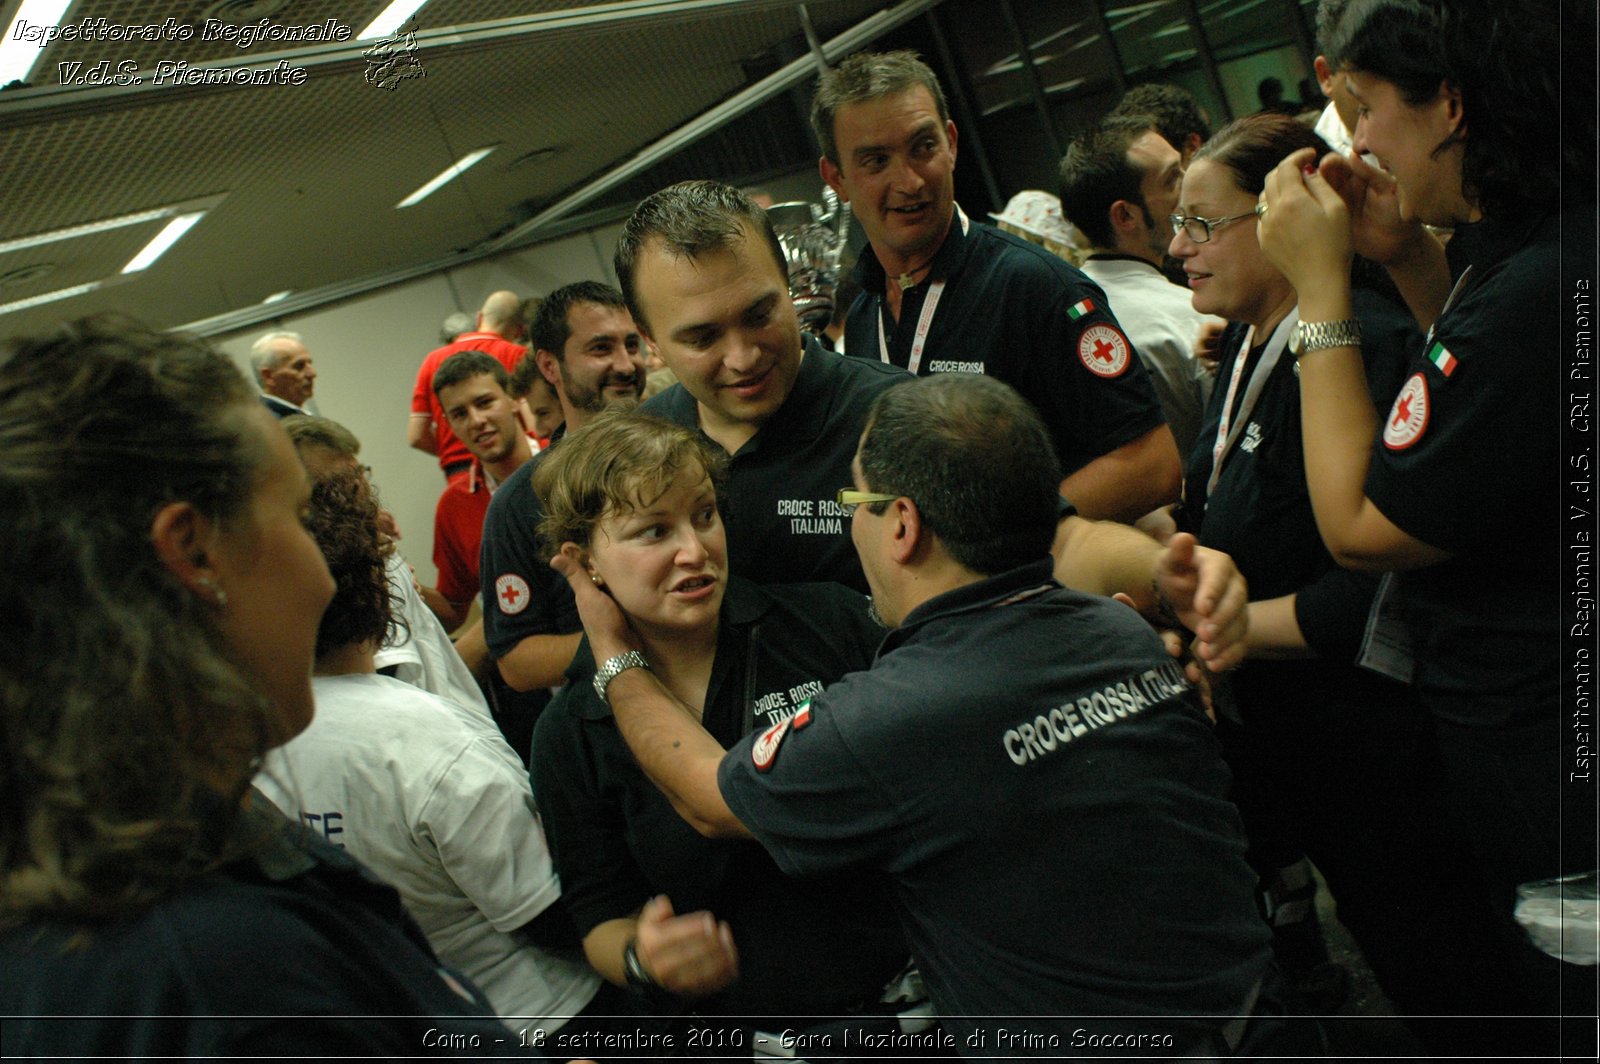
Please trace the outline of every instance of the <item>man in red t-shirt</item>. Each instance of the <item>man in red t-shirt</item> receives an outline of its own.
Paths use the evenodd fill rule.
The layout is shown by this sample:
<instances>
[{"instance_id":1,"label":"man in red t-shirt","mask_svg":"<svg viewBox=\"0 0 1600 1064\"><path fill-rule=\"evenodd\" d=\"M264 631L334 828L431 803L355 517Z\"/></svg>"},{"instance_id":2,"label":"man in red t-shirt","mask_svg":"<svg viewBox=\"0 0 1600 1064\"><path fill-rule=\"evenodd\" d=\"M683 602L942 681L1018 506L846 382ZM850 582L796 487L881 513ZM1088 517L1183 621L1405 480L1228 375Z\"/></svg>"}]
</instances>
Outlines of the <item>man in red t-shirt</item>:
<instances>
[{"instance_id":1,"label":"man in red t-shirt","mask_svg":"<svg viewBox=\"0 0 1600 1064\"><path fill-rule=\"evenodd\" d=\"M529 349L518 341L524 337L523 303L513 292L499 291L489 296L478 315L476 330L461 335L454 342L431 352L420 366L414 387L408 429L408 444L414 448L437 457L447 479L467 471L472 463L472 455L451 430L433 388L434 373L446 358L463 351L481 351L493 357L511 373Z\"/></svg>"}]
</instances>

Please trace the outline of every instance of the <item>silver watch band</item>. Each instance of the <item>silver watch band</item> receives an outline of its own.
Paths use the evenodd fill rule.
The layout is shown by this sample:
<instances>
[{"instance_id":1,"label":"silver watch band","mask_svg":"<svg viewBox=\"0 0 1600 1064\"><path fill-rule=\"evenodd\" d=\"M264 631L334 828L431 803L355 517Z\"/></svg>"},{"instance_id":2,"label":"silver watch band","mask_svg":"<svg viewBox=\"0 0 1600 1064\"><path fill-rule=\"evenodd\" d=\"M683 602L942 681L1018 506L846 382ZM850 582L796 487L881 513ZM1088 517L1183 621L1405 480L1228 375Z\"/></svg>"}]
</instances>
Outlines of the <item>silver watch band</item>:
<instances>
[{"instance_id":1,"label":"silver watch band","mask_svg":"<svg viewBox=\"0 0 1600 1064\"><path fill-rule=\"evenodd\" d=\"M1359 319L1344 319L1335 321L1310 323L1302 322L1297 324L1290 347L1296 357L1324 349L1339 347L1361 347L1361 329Z\"/></svg>"},{"instance_id":2,"label":"silver watch band","mask_svg":"<svg viewBox=\"0 0 1600 1064\"><path fill-rule=\"evenodd\" d=\"M615 677L632 668L650 669L648 661L639 650L632 650L609 658L598 667L593 679L593 687L598 697L609 705L606 694L607 687Z\"/></svg>"}]
</instances>

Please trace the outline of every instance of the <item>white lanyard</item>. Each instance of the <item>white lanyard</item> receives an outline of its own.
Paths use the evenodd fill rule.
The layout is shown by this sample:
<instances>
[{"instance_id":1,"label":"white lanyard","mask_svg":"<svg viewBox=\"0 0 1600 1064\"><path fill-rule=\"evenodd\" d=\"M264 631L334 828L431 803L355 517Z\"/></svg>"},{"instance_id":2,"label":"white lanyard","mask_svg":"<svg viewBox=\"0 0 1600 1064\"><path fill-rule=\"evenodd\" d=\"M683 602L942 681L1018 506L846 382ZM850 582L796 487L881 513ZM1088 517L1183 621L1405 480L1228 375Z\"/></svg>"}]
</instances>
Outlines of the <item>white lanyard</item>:
<instances>
[{"instance_id":1,"label":"white lanyard","mask_svg":"<svg viewBox=\"0 0 1600 1064\"><path fill-rule=\"evenodd\" d=\"M1298 307L1290 311L1268 339L1242 400L1237 416L1232 414L1235 396L1250 354L1254 333L1254 325L1247 330L1236 361L1221 413L1213 455L1213 464L1207 486L1207 505L1218 483L1224 458L1237 440L1262 390L1286 347L1290 333L1298 322Z\"/></svg>"},{"instance_id":2,"label":"white lanyard","mask_svg":"<svg viewBox=\"0 0 1600 1064\"><path fill-rule=\"evenodd\" d=\"M907 368L912 375L917 376L923 351L937 305L945 287L945 281L940 280L929 285L913 338ZM891 363L889 349L883 324L883 310L880 305L877 315L878 334L881 362ZM957 204L954 211L962 227L963 234L967 233L969 226L968 220ZM885 277L885 284L896 283L892 278Z\"/></svg>"},{"instance_id":3,"label":"white lanyard","mask_svg":"<svg viewBox=\"0 0 1600 1064\"><path fill-rule=\"evenodd\" d=\"M1444 317L1451 308L1465 288L1469 277L1472 273L1473 267L1469 265L1463 272L1453 287L1444 305L1435 319L1434 324L1429 327L1424 343L1426 348L1431 348L1438 319Z\"/></svg>"}]
</instances>

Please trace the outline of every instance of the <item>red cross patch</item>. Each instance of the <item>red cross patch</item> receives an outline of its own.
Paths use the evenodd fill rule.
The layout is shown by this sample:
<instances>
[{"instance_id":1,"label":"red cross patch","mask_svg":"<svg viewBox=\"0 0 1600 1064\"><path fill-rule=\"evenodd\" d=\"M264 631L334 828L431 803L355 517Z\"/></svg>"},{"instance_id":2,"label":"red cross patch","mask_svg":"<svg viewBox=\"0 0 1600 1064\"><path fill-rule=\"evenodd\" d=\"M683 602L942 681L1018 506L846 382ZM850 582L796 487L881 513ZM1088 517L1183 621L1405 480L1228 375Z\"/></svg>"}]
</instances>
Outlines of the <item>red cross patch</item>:
<instances>
[{"instance_id":1,"label":"red cross patch","mask_svg":"<svg viewBox=\"0 0 1600 1064\"><path fill-rule=\"evenodd\" d=\"M791 717L774 724L761 734L752 745L751 754L753 765L760 772L767 772L775 762L779 746L791 725L793 718Z\"/></svg>"},{"instance_id":2,"label":"red cross patch","mask_svg":"<svg viewBox=\"0 0 1600 1064\"><path fill-rule=\"evenodd\" d=\"M495 586L496 596L500 610L504 615L515 615L521 613L528 607L531 597L529 585L523 578L515 574L503 574L496 579Z\"/></svg>"},{"instance_id":3,"label":"red cross patch","mask_svg":"<svg viewBox=\"0 0 1600 1064\"><path fill-rule=\"evenodd\" d=\"M1113 326L1105 324L1094 324L1083 330L1080 336L1078 354L1085 367L1098 376L1105 378L1119 377L1130 365L1131 348L1125 337Z\"/></svg>"},{"instance_id":4,"label":"red cross patch","mask_svg":"<svg viewBox=\"0 0 1600 1064\"><path fill-rule=\"evenodd\" d=\"M1397 451L1408 448L1421 438L1429 420L1429 394L1426 379L1420 371L1408 379L1397 396L1386 421L1382 436L1384 444L1388 449Z\"/></svg>"}]
</instances>

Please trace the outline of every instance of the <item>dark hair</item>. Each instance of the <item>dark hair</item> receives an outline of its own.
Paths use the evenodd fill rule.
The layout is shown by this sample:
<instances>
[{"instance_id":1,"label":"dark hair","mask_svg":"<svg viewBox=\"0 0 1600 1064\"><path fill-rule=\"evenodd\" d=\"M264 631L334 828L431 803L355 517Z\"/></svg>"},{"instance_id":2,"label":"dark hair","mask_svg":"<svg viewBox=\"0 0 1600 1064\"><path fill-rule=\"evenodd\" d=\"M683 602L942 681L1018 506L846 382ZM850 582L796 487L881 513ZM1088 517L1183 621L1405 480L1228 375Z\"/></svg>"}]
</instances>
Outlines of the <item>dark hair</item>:
<instances>
[{"instance_id":1,"label":"dark hair","mask_svg":"<svg viewBox=\"0 0 1600 1064\"><path fill-rule=\"evenodd\" d=\"M377 503L360 472L342 470L317 477L311 489L309 526L336 583L335 594L319 623L315 651L319 660L331 651L368 641L380 642L390 629L390 591L386 573L386 549L379 528Z\"/></svg>"},{"instance_id":2,"label":"dark hair","mask_svg":"<svg viewBox=\"0 0 1600 1064\"><path fill-rule=\"evenodd\" d=\"M907 496L915 503L925 526L937 535L946 552L958 563L975 572L990 576L1045 557L1051 546L1059 516L1060 466L1046 428L1033 407L1009 386L991 377L950 374L928 377L889 389L874 401L860 448L861 471L868 490ZM887 503L874 503L873 512L882 513Z\"/></svg>"},{"instance_id":3,"label":"dark hair","mask_svg":"<svg viewBox=\"0 0 1600 1064\"><path fill-rule=\"evenodd\" d=\"M220 858L219 842L259 759L272 742L272 708L239 666L210 605L180 582L152 549L151 522L166 504L185 501L222 527L246 527L267 451L257 394L230 360L196 337L152 330L129 318L109 315L72 322L45 336L8 341L0 352L0 608L13 621L0 645L0 923L45 913L76 920L107 918L137 909L184 884ZM238 792L217 797L219 781Z\"/></svg>"},{"instance_id":4,"label":"dark hair","mask_svg":"<svg viewBox=\"0 0 1600 1064\"><path fill-rule=\"evenodd\" d=\"M519 399L527 396L536 383L543 382L549 385L539 368L535 355L530 352L521 359L509 376L506 389L513 399Z\"/></svg>"},{"instance_id":5,"label":"dark hair","mask_svg":"<svg viewBox=\"0 0 1600 1064\"><path fill-rule=\"evenodd\" d=\"M505 391L509 386L509 376L502 363L481 351L470 350L460 352L448 357L436 368L431 386L437 397L444 388L455 385L479 376L489 375Z\"/></svg>"},{"instance_id":6,"label":"dark hair","mask_svg":"<svg viewBox=\"0 0 1600 1064\"><path fill-rule=\"evenodd\" d=\"M1137 86L1127 91L1110 113L1114 116L1131 115L1147 115L1152 118L1158 131L1173 146L1181 152L1185 141L1190 134L1198 134L1203 142L1210 137L1210 128L1202 113L1200 106L1193 96L1181 87L1169 84L1152 83Z\"/></svg>"},{"instance_id":7,"label":"dark hair","mask_svg":"<svg viewBox=\"0 0 1600 1064\"><path fill-rule=\"evenodd\" d=\"M1109 219L1109 210L1117 200L1126 200L1137 203L1148 212L1141 189L1144 173L1128 159L1129 147L1146 133L1156 129L1154 119L1147 115L1114 115L1074 137L1061 161L1059 171L1062 212L1096 247L1107 248L1115 245L1115 233Z\"/></svg>"},{"instance_id":8,"label":"dark hair","mask_svg":"<svg viewBox=\"0 0 1600 1064\"><path fill-rule=\"evenodd\" d=\"M626 222L614 253L614 265L629 310L638 326L649 333L649 327L638 302L636 284L637 261L649 243L659 241L671 255L691 260L708 251L733 247L747 239L745 226L754 231L770 248L780 275L788 282L787 258L766 211L739 189L720 182L694 179L673 185L643 200Z\"/></svg>"},{"instance_id":9,"label":"dark hair","mask_svg":"<svg viewBox=\"0 0 1600 1064\"><path fill-rule=\"evenodd\" d=\"M1370 73L1393 83L1405 101L1416 107L1434 98L1443 83L1460 91L1464 116L1458 133L1434 148L1435 154L1463 142L1462 194L1490 216L1553 204L1593 202L1592 161L1596 147L1593 111L1562 100L1594 100L1595 7L1591 4L1564 0L1521 0L1514 4L1476 0L1424 3L1417 0L1352 0L1330 42L1346 69ZM1558 39L1559 56L1551 56L1550 35Z\"/></svg>"},{"instance_id":10,"label":"dark hair","mask_svg":"<svg viewBox=\"0 0 1600 1064\"><path fill-rule=\"evenodd\" d=\"M1269 112L1252 115L1236 120L1224 127L1201 147L1191 162L1206 159L1232 171L1235 182L1243 191L1258 195L1264 188L1266 176L1290 154L1304 148L1314 148L1319 158L1330 150L1325 141L1308 126L1285 114Z\"/></svg>"},{"instance_id":11,"label":"dark hair","mask_svg":"<svg viewBox=\"0 0 1600 1064\"><path fill-rule=\"evenodd\" d=\"M820 76L811 107L811 123L825 156L837 166L840 162L835 135L835 124L838 111L842 106L878 99L903 92L918 86L926 88L934 101L941 126L949 120L948 106L936 76L913 50L899 50L883 53L857 53L846 58L833 68L824 70Z\"/></svg>"},{"instance_id":12,"label":"dark hair","mask_svg":"<svg viewBox=\"0 0 1600 1064\"><path fill-rule=\"evenodd\" d=\"M564 286L551 293L541 301L531 328L531 337L535 350L548 350L558 362L564 361L564 346L571 334L568 318L572 307L583 302L625 310L626 304L621 292L609 285L594 281L583 281Z\"/></svg>"},{"instance_id":13,"label":"dark hair","mask_svg":"<svg viewBox=\"0 0 1600 1064\"><path fill-rule=\"evenodd\" d=\"M726 469L726 456L696 431L648 414L612 407L597 414L541 459L533 471L533 486L547 514L537 529L543 550L552 555L568 540L586 548L591 543L595 526L610 513L629 510L656 497L669 487L681 469L699 467L720 493Z\"/></svg>"},{"instance_id":14,"label":"dark hair","mask_svg":"<svg viewBox=\"0 0 1600 1064\"><path fill-rule=\"evenodd\" d=\"M1319 0L1315 15L1315 45L1319 54L1323 56L1331 68L1336 69L1341 65L1342 56L1333 49L1334 34L1347 6L1348 0Z\"/></svg>"}]
</instances>

